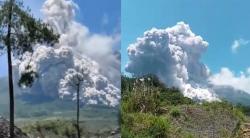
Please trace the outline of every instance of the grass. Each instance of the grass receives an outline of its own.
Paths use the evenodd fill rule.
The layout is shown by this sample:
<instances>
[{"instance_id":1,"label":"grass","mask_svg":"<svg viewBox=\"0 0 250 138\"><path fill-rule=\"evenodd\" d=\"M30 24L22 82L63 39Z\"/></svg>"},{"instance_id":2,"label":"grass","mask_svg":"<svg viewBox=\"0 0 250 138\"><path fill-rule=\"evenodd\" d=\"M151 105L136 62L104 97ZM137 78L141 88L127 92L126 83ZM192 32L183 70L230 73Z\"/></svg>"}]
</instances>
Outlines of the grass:
<instances>
[{"instance_id":1,"label":"grass","mask_svg":"<svg viewBox=\"0 0 250 138\"><path fill-rule=\"evenodd\" d=\"M29 135L29 137L34 138L40 137L41 138L76 138L77 136L76 126L76 122L73 120L66 120L61 118L61 119L42 120L31 123L26 125L21 128L23 131ZM87 127L84 122L81 121L80 124L81 137L105 137L118 136L119 134L119 130L115 129L112 129L103 127L103 129L98 131L93 131L95 132L88 131Z\"/></svg>"},{"instance_id":2,"label":"grass","mask_svg":"<svg viewBox=\"0 0 250 138\"><path fill-rule=\"evenodd\" d=\"M172 117L177 118L181 116L181 114L180 110L176 107L175 107L171 109L170 113Z\"/></svg>"},{"instance_id":3,"label":"grass","mask_svg":"<svg viewBox=\"0 0 250 138\"><path fill-rule=\"evenodd\" d=\"M26 133L29 134L30 137L39 137L43 138L48 135L52 136L61 137L72 138L77 137L76 133L77 135L76 129L73 122L69 121L61 120L53 120L51 121L48 120L44 121L39 121L31 125L26 126L21 129Z\"/></svg>"},{"instance_id":4,"label":"grass","mask_svg":"<svg viewBox=\"0 0 250 138\"><path fill-rule=\"evenodd\" d=\"M157 117L151 114L139 113L133 113L135 114L131 114L123 115L122 118L123 122L122 129L122 134L124 133L123 137L155 137L159 138L164 137L168 137L168 131L170 127L169 121L166 118L162 117ZM138 133L139 131L139 135Z\"/></svg>"}]
</instances>

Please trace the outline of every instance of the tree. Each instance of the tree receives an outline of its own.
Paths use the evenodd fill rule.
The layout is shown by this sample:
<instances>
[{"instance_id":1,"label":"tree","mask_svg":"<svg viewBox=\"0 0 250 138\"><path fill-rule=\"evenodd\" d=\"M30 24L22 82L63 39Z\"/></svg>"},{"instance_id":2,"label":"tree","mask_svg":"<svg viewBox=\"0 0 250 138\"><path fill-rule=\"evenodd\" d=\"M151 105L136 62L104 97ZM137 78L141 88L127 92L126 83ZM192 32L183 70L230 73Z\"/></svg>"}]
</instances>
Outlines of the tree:
<instances>
[{"instance_id":1,"label":"tree","mask_svg":"<svg viewBox=\"0 0 250 138\"><path fill-rule=\"evenodd\" d=\"M67 96L77 101L77 121L76 125L78 134L78 137L80 138L79 116L80 114L80 101L81 103L92 104L103 104L109 106L115 106L119 104L120 96L120 90L113 85L108 81L106 77L100 75L98 67L95 62L90 61L84 58L80 59L82 60L76 59L75 58L74 64L74 68L71 68L66 71L65 76L64 78L60 80L59 87L59 94L62 98Z\"/></svg>"},{"instance_id":2,"label":"tree","mask_svg":"<svg viewBox=\"0 0 250 138\"><path fill-rule=\"evenodd\" d=\"M12 57L21 60L22 56L25 52L33 52L33 45L37 43L44 43L49 44L52 46L58 42L59 35L55 34L51 28L40 20L35 19L30 13L30 10L24 8L22 1L9 0L1 3L0 16L0 50L2 54L7 50L8 68L9 89L10 107L10 137L13 138L14 136L14 92L13 85L12 62ZM31 71L26 73L22 75L19 83L26 85L31 86L32 83L35 76L37 76L35 72Z\"/></svg>"},{"instance_id":3,"label":"tree","mask_svg":"<svg viewBox=\"0 0 250 138\"><path fill-rule=\"evenodd\" d=\"M76 96L77 104L77 124L76 122L77 132L78 138L80 138L81 134L80 133L79 119L80 111L80 91L84 91L86 87L92 84L94 82L88 81L90 76L89 77L89 72L83 68L80 68L76 69L68 69L68 70L64 79L62 80L61 80L60 84L61 88L62 86L61 93L64 93L66 91L68 92L70 88L76 91L76 95L73 96ZM72 91L71 89L70 91Z\"/></svg>"},{"instance_id":4,"label":"tree","mask_svg":"<svg viewBox=\"0 0 250 138\"><path fill-rule=\"evenodd\" d=\"M77 93L73 95L75 97L73 98L77 100L77 124L76 122L77 132L78 138L82 137L81 136L80 131L79 120L80 110L80 92L84 92L86 89L86 87L90 87L93 85L93 81L91 81L90 74L90 70L85 66L83 66L79 65L78 67L73 69L73 68L67 70L66 75L60 82L60 95L64 95L65 93L69 93L68 94L73 91Z\"/></svg>"}]
</instances>

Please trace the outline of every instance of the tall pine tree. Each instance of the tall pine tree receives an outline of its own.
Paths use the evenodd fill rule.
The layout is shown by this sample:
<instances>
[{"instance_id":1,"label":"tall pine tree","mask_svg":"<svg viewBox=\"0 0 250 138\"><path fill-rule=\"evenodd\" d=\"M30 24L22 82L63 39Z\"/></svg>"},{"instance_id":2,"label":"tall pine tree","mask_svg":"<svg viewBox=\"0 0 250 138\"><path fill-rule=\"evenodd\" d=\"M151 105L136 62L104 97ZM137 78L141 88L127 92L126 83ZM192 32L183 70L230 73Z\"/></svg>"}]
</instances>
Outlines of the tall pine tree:
<instances>
[{"instance_id":1,"label":"tall pine tree","mask_svg":"<svg viewBox=\"0 0 250 138\"><path fill-rule=\"evenodd\" d=\"M33 52L33 45L37 43L53 45L58 42L59 35L55 34L51 28L40 20L35 19L30 13L30 9L25 9L22 1L16 0L7 0L1 3L0 14L0 49L1 53L6 52L7 50L8 68L9 91L10 109L10 138L14 138L14 92L13 83L12 62L12 58L17 58L21 60L22 56L25 52ZM31 86L35 72L31 72L24 73L18 83Z\"/></svg>"}]
</instances>

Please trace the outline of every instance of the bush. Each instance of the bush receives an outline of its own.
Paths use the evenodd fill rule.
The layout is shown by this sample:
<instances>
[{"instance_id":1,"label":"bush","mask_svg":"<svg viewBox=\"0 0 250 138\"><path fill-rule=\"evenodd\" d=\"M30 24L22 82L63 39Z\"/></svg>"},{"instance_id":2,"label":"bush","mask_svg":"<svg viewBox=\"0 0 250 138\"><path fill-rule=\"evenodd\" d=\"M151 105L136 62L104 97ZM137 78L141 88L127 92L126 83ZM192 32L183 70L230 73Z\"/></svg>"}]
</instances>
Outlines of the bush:
<instances>
[{"instance_id":1,"label":"bush","mask_svg":"<svg viewBox=\"0 0 250 138\"><path fill-rule=\"evenodd\" d=\"M135 113L133 114L127 114L123 117L122 132L122 136L132 137L150 137L155 138L168 137L170 126L170 125L169 121L165 118L159 116L155 116L151 114L139 113Z\"/></svg>"},{"instance_id":2,"label":"bush","mask_svg":"<svg viewBox=\"0 0 250 138\"><path fill-rule=\"evenodd\" d=\"M181 105L190 104L194 104L194 101L192 99L185 97L184 96L178 89L174 88L170 88L162 87L161 89L159 98L160 98L163 105Z\"/></svg>"},{"instance_id":3,"label":"bush","mask_svg":"<svg viewBox=\"0 0 250 138\"><path fill-rule=\"evenodd\" d=\"M170 113L172 117L177 118L181 116L181 114L180 109L179 109L175 107L171 109Z\"/></svg>"},{"instance_id":4,"label":"bush","mask_svg":"<svg viewBox=\"0 0 250 138\"><path fill-rule=\"evenodd\" d=\"M139 112L148 113L157 114L160 108L159 109L160 101L158 98L154 98L156 97L154 96L158 94L145 94L139 90L129 94L129 98L122 100L122 106L121 106L123 111L128 113L131 112Z\"/></svg>"},{"instance_id":5,"label":"bush","mask_svg":"<svg viewBox=\"0 0 250 138\"><path fill-rule=\"evenodd\" d=\"M242 121L245 121L246 119L245 114L240 110L236 108L233 108L233 113L236 117Z\"/></svg>"},{"instance_id":6,"label":"bush","mask_svg":"<svg viewBox=\"0 0 250 138\"><path fill-rule=\"evenodd\" d=\"M134 138L135 136L125 127L121 127L121 132L122 134L121 138Z\"/></svg>"},{"instance_id":7,"label":"bush","mask_svg":"<svg viewBox=\"0 0 250 138\"><path fill-rule=\"evenodd\" d=\"M160 81L156 76L152 75L146 75L142 78L145 78L143 82L139 81L141 77L137 78L131 78L124 76L122 76L122 103L127 102L126 108L124 108L126 113L127 112L149 112L154 114L158 114L159 109L160 106L171 105L177 105L194 104L194 103L191 98L184 97L184 95L176 88L168 88L162 83ZM152 78L149 81L148 78Z\"/></svg>"},{"instance_id":8,"label":"bush","mask_svg":"<svg viewBox=\"0 0 250 138\"><path fill-rule=\"evenodd\" d=\"M250 106L245 106L241 104L237 104L236 107L242 112L247 115L250 115Z\"/></svg>"},{"instance_id":9,"label":"bush","mask_svg":"<svg viewBox=\"0 0 250 138\"><path fill-rule=\"evenodd\" d=\"M168 135L169 127L170 127L168 122L166 121L167 120L161 117L154 117L156 118L152 118L151 126L149 128L150 135L154 137L159 138L167 137Z\"/></svg>"},{"instance_id":10,"label":"bush","mask_svg":"<svg viewBox=\"0 0 250 138\"><path fill-rule=\"evenodd\" d=\"M121 111L124 112L129 113L127 112L132 112L133 110L133 108L131 103L127 101L123 101L121 104Z\"/></svg>"}]
</instances>

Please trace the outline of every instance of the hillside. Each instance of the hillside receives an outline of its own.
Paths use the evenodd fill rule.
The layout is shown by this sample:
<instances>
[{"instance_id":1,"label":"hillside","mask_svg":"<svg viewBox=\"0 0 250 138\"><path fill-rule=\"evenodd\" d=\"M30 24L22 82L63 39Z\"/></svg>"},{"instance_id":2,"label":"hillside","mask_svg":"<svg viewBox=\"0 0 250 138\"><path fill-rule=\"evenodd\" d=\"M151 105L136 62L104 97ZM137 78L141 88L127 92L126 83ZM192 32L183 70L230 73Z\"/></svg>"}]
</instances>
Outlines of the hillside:
<instances>
[{"instance_id":1,"label":"hillside","mask_svg":"<svg viewBox=\"0 0 250 138\"><path fill-rule=\"evenodd\" d=\"M179 90L175 88L166 88L153 74L139 78L131 78L124 76L122 78L122 135L123 138L143 137L162 138L168 137L175 138L201 138L199 137L215 138L242 137L245 130L249 130L246 124L248 121L246 114L249 108L241 105L234 105L226 101L209 103L205 102L201 103L197 103L190 99L183 96Z\"/></svg>"},{"instance_id":2,"label":"hillside","mask_svg":"<svg viewBox=\"0 0 250 138\"><path fill-rule=\"evenodd\" d=\"M240 104L248 106L250 106L250 94L247 93L247 92L239 90L237 90L231 87L227 86L211 86L212 88L218 96L219 98L224 99L231 102L235 104Z\"/></svg>"}]
</instances>

